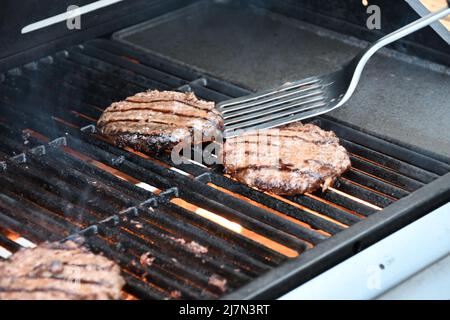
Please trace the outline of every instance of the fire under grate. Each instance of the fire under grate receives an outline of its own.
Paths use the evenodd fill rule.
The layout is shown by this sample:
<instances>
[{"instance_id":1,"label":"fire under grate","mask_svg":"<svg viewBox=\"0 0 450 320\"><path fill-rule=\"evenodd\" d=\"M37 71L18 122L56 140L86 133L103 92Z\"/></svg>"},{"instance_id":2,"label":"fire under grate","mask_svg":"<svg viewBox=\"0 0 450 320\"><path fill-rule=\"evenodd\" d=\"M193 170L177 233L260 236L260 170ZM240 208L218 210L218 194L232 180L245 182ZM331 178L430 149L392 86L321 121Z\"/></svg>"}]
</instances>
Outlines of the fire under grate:
<instances>
[{"instance_id":1,"label":"fire under grate","mask_svg":"<svg viewBox=\"0 0 450 320\"><path fill-rule=\"evenodd\" d=\"M324 129L335 131L351 155L352 168L327 191L297 196L282 197L264 193L241 184L224 175L220 165L209 167L201 163L174 165L167 154L149 155L117 148L96 133L95 124L103 109L113 102L148 89L171 90L192 90L201 98L216 102L246 94L246 90L212 77L109 40L94 40L8 72L2 76L0 103L0 261L21 248L47 241L56 241L83 235L93 252L101 252L121 265L126 282L123 297L130 299L199 299L273 297L304 281L447 201L450 187L450 164L420 152L386 141L326 117L311 120Z\"/></svg>"}]
</instances>

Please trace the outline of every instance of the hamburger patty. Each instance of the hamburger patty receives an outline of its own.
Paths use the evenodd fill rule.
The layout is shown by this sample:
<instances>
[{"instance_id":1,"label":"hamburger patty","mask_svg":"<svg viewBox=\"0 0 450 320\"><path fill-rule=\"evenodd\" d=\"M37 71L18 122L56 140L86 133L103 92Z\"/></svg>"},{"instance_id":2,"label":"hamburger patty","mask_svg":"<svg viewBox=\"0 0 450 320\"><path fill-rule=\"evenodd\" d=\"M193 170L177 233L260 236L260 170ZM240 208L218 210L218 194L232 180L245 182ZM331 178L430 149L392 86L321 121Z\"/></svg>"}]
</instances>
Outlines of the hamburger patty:
<instances>
[{"instance_id":1,"label":"hamburger patty","mask_svg":"<svg viewBox=\"0 0 450 320\"><path fill-rule=\"evenodd\" d=\"M202 134L201 142L213 141L223 128L223 122L219 112L214 109L214 103L200 100L192 93L184 93L169 91L149 91L147 92L139 93L122 101L114 103L106 109L98 121L97 125L101 132L114 140L115 144L121 147L128 146L136 150L147 152L152 152L163 149L170 149L179 143L185 141L190 142L194 130Z\"/></svg>"},{"instance_id":2,"label":"hamburger patty","mask_svg":"<svg viewBox=\"0 0 450 320\"><path fill-rule=\"evenodd\" d=\"M225 143L223 156L225 171L237 180L250 186L277 194L291 195L314 191L322 185L323 190L330 186L336 178L350 168L351 164L346 150L339 144L339 140L333 132L323 130L312 124L293 123L284 127L250 132L240 136L228 139Z\"/></svg>"},{"instance_id":3,"label":"hamburger patty","mask_svg":"<svg viewBox=\"0 0 450 320\"><path fill-rule=\"evenodd\" d=\"M44 243L33 249L22 249L5 262L0 263L0 300L107 300L120 298L121 289L125 282L120 275L120 269L117 264L102 256L93 254L87 249L72 241L62 243Z\"/></svg>"}]
</instances>

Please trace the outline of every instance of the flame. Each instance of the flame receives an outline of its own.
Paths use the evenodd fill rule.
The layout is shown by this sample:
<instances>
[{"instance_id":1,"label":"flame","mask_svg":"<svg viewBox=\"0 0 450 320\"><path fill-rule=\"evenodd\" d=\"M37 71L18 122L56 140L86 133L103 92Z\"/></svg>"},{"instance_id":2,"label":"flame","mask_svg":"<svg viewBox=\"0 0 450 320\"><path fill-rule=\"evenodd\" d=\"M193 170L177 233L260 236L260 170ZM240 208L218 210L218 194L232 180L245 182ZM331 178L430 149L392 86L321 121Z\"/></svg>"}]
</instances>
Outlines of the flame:
<instances>
[{"instance_id":1,"label":"flame","mask_svg":"<svg viewBox=\"0 0 450 320\"><path fill-rule=\"evenodd\" d=\"M5 230L4 234L6 238L7 238L13 241L21 236L17 233L10 230Z\"/></svg>"},{"instance_id":2,"label":"flame","mask_svg":"<svg viewBox=\"0 0 450 320\"><path fill-rule=\"evenodd\" d=\"M139 299L135 296L127 292L123 291L122 290L121 295L122 300L137 300Z\"/></svg>"},{"instance_id":3,"label":"flame","mask_svg":"<svg viewBox=\"0 0 450 320\"><path fill-rule=\"evenodd\" d=\"M8 230L5 234L6 238L16 243L25 248L32 248L36 247L36 244L33 242L12 231L10 231Z\"/></svg>"},{"instance_id":4,"label":"flame","mask_svg":"<svg viewBox=\"0 0 450 320\"><path fill-rule=\"evenodd\" d=\"M349 227L348 226L338 221L318 212L292 201L278 195L273 194L265 192L269 195L292 206L296 207L302 210L311 214L339 225L345 228Z\"/></svg>"},{"instance_id":5,"label":"flame","mask_svg":"<svg viewBox=\"0 0 450 320\"><path fill-rule=\"evenodd\" d=\"M371 203L365 201L356 197L343 192L332 187L328 187L328 191L329 190L338 194L344 197L346 197L354 201L362 204L372 208L376 210L382 210L382 208L375 205Z\"/></svg>"},{"instance_id":6,"label":"flame","mask_svg":"<svg viewBox=\"0 0 450 320\"><path fill-rule=\"evenodd\" d=\"M253 205L261 208L274 214L292 222L302 226L303 227L313 230L327 236L330 236L330 234L322 230L313 229L311 226L299 220L289 216L281 212L275 210L260 203L236 193L230 191L226 189L208 182L208 185L225 193L232 195L232 196L245 201L248 202ZM265 193L268 195L278 199L275 195L270 193ZM280 200L284 201L285 199L279 196Z\"/></svg>"},{"instance_id":7,"label":"flame","mask_svg":"<svg viewBox=\"0 0 450 320\"><path fill-rule=\"evenodd\" d=\"M276 242L272 240L245 228L239 224L214 213L189 203L182 199L178 198L173 198L171 202L190 211L194 212L202 217L218 224L227 229L240 234L271 249L291 258L298 256L298 252Z\"/></svg>"},{"instance_id":8,"label":"flame","mask_svg":"<svg viewBox=\"0 0 450 320\"><path fill-rule=\"evenodd\" d=\"M338 209L357 216L361 218L366 218L365 216L355 211L353 211L340 205L336 204L332 202L322 198L310 193L306 193L303 195L311 198L324 203L330 206L334 207ZM326 189L328 190L331 188L329 187Z\"/></svg>"},{"instance_id":9,"label":"flame","mask_svg":"<svg viewBox=\"0 0 450 320\"><path fill-rule=\"evenodd\" d=\"M218 215L189 203L184 200L180 198L175 198L170 201L173 203L190 211L194 212L199 215L224 227L232 231L238 233L242 233L243 227L237 223L231 221Z\"/></svg>"}]
</instances>

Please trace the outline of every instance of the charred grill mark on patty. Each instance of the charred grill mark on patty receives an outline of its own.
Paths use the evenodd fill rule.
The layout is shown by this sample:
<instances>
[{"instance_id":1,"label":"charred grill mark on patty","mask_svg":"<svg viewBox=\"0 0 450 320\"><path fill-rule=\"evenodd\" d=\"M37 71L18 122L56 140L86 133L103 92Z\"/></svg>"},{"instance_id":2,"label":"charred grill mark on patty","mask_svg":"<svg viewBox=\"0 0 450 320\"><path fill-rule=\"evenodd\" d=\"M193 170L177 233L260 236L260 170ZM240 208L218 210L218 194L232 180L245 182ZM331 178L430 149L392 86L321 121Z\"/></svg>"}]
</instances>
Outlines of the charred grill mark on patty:
<instances>
[{"instance_id":1,"label":"charred grill mark on patty","mask_svg":"<svg viewBox=\"0 0 450 320\"><path fill-rule=\"evenodd\" d=\"M247 170L262 170L264 169L277 171L282 172L293 172L304 175L308 175L308 176L316 178L322 176L316 172L310 171L302 171L302 170L298 168L294 168L291 166L287 166L267 165L263 165L259 166L255 165L248 165L248 166L238 168L232 172L238 174L239 174Z\"/></svg>"},{"instance_id":2,"label":"charred grill mark on patty","mask_svg":"<svg viewBox=\"0 0 450 320\"><path fill-rule=\"evenodd\" d=\"M143 120L145 121L133 119L115 119L107 122L106 124L117 123L124 123L128 122L135 123L142 123L142 122L150 124L152 123L155 124L171 126L177 126L177 124L175 123L166 122L162 121L147 119ZM186 125L187 128L192 128L194 127L190 125Z\"/></svg>"},{"instance_id":3,"label":"charred grill mark on patty","mask_svg":"<svg viewBox=\"0 0 450 320\"><path fill-rule=\"evenodd\" d=\"M210 111L210 109L201 108L200 106L196 105L196 104L181 100L182 99L158 99L146 101L139 101L135 100L131 97L129 97L125 99L125 101L138 104L147 103L152 103L171 102L175 102L183 104L194 108L199 110L206 111Z\"/></svg>"},{"instance_id":4,"label":"charred grill mark on patty","mask_svg":"<svg viewBox=\"0 0 450 320\"><path fill-rule=\"evenodd\" d=\"M202 119L207 121L211 120L210 119L204 116L196 115L190 115L185 113L173 111L174 110L163 110L155 108L147 107L143 108L131 108L127 109L111 110L106 110L105 112L106 114L123 113L135 111L153 111L151 112L166 114L180 117L191 118Z\"/></svg>"},{"instance_id":5,"label":"charred grill mark on patty","mask_svg":"<svg viewBox=\"0 0 450 320\"><path fill-rule=\"evenodd\" d=\"M320 140L314 139L307 139L298 135L297 136L293 135L287 135L279 134L281 135L273 134L263 134L260 133L256 134L248 134L241 137L236 137L231 139L230 144L248 143L257 142L255 141L248 141L249 139L254 138L258 141L260 138L267 139L274 139L279 138L279 140L288 140L301 141L306 143L321 144L321 145L328 144L335 142L335 138L331 138L325 139L322 136ZM301 132L297 132L297 134L301 134Z\"/></svg>"},{"instance_id":6,"label":"charred grill mark on patty","mask_svg":"<svg viewBox=\"0 0 450 320\"><path fill-rule=\"evenodd\" d=\"M299 141L307 143L312 143L318 145L325 145L331 143L327 141L313 141L301 138L302 137L277 136L269 135L266 137L271 138L266 140L270 142L271 143L265 143L264 144L265 140L260 141L262 140L259 139L255 141L241 140L233 141L229 142L229 145L236 145L236 146L241 144L248 145L263 145L263 144L269 147L272 146L281 146L281 144L272 143L271 141L274 141L286 143L292 142ZM281 142L280 139L271 139L273 138L277 138L279 137L283 138ZM285 138L292 138L290 139L283 139Z\"/></svg>"}]
</instances>

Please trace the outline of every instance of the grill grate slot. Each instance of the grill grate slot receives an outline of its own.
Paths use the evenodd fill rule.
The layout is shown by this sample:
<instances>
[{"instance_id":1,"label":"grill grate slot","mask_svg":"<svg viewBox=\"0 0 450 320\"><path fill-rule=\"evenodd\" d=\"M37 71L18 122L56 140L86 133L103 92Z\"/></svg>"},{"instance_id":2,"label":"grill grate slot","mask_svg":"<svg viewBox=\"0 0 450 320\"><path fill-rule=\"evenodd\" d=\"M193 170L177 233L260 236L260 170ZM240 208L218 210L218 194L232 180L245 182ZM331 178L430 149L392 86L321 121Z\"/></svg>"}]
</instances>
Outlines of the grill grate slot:
<instances>
[{"instance_id":1,"label":"grill grate slot","mask_svg":"<svg viewBox=\"0 0 450 320\"><path fill-rule=\"evenodd\" d=\"M352 166L354 168L372 175L380 180L385 181L397 187L411 192L416 190L424 185L424 183L402 175L391 170L381 167L370 162L366 161L359 157L355 156L351 156Z\"/></svg>"},{"instance_id":2,"label":"grill grate slot","mask_svg":"<svg viewBox=\"0 0 450 320\"><path fill-rule=\"evenodd\" d=\"M15 252L21 248L21 246L15 242L11 240L2 234L0 234L0 242L3 248L7 249L9 251Z\"/></svg>"},{"instance_id":3,"label":"grill grate slot","mask_svg":"<svg viewBox=\"0 0 450 320\"><path fill-rule=\"evenodd\" d=\"M153 88L161 90L170 89L170 87L161 83L135 73L127 69L121 68L99 59L88 57L81 53L74 50L72 50L64 55L58 55L54 62L55 66L64 66L69 70L79 70L80 66L84 69L88 67L91 72L94 81L103 80L102 83L108 82L107 83L118 90L123 90L123 85L132 85L140 90L145 90L148 88Z\"/></svg>"},{"instance_id":4,"label":"grill grate slot","mask_svg":"<svg viewBox=\"0 0 450 320\"><path fill-rule=\"evenodd\" d=\"M0 85L2 89L0 123L0 184L0 248L12 253L21 248L15 237L20 236L34 243L53 241L80 234L86 237L86 245L120 263L127 283L124 296L155 299L188 298L198 299L217 298L240 289L246 284L321 243L347 229L450 171L450 166L429 157L371 136L327 118L312 120L324 129L335 131L351 155L353 167L327 191L297 196L276 196L247 187L224 175L221 166L173 164L167 154L146 155L117 148L91 130L104 109L112 102L149 88L164 90L192 90L203 99L219 101L249 93L243 89L167 61L106 40L94 40L8 73ZM219 287L210 277L225 281Z\"/></svg>"},{"instance_id":5,"label":"grill grate slot","mask_svg":"<svg viewBox=\"0 0 450 320\"><path fill-rule=\"evenodd\" d=\"M172 88L180 87L188 83L191 79L181 79L169 73L167 73L158 69L138 63L137 64L135 60L131 60L125 56L118 56L110 53L105 50L98 49L89 45L85 45L82 50L83 54L102 60L119 67L125 68L136 73L159 82ZM78 50L79 53L79 49L74 49Z\"/></svg>"},{"instance_id":6,"label":"grill grate slot","mask_svg":"<svg viewBox=\"0 0 450 320\"><path fill-rule=\"evenodd\" d=\"M423 182L430 182L439 176L448 173L450 169L450 165L427 156L394 144L374 136L367 135L362 132L347 126L344 126L328 119L321 119L320 123L323 128L333 130L342 139L350 141L354 144L349 151L353 153L354 148L359 150L356 153L368 159L370 159L387 167ZM414 163L410 162L414 159Z\"/></svg>"}]
</instances>

